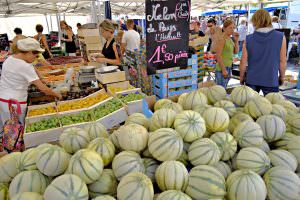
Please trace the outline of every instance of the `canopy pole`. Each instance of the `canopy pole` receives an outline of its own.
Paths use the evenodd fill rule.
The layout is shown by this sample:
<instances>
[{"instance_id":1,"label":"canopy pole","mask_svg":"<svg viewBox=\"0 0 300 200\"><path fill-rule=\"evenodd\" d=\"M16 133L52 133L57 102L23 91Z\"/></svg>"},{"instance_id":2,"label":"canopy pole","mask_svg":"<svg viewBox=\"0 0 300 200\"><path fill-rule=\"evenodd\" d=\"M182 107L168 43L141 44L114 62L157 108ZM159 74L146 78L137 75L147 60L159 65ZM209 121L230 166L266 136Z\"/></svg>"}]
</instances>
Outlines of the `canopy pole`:
<instances>
[{"instance_id":1,"label":"canopy pole","mask_svg":"<svg viewBox=\"0 0 300 200\"><path fill-rule=\"evenodd\" d=\"M61 34L60 21L60 17L58 13L56 15L58 29L58 31L59 34L58 35L59 42L61 45Z\"/></svg>"},{"instance_id":2,"label":"canopy pole","mask_svg":"<svg viewBox=\"0 0 300 200\"><path fill-rule=\"evenodd\" d=\"M91 1L91 9L92 23L97 23L97 19L96 8L95 1L93 1L95 0Z\"/></svg>"},{"instance_id":3,"label":"canopy pole","mask_svg":"<svg viewBox=\"0 0 300 200\"><path fill-rule=\"evenodd\" d=\"M251 19L250 20L251 9L251 5L249 0L248 3L248 27L247 25L248 32L249 34L250 28L249 24Z\"/></svg>"},{"instance_id":4,"label":"canopy pole","mask_svg":"<svg viewBox=\"0 0 300 200\"><path fill-rule=\"evenodd\" d=\"M52 15L50 13L50 19L51 31L53 31L53 24L52 19Z\"/></svg>"},{"instance_id":5,"label":"canopy pole","mask_svg":"<svg viewBox=\"0 0 300 200\"><path fill-rule=\"evenodd\" d=\"M48 33L50 33L49 25L48 21L47 14L45 14L45 17L47 25Z\"/></svg>"}]
</instances>

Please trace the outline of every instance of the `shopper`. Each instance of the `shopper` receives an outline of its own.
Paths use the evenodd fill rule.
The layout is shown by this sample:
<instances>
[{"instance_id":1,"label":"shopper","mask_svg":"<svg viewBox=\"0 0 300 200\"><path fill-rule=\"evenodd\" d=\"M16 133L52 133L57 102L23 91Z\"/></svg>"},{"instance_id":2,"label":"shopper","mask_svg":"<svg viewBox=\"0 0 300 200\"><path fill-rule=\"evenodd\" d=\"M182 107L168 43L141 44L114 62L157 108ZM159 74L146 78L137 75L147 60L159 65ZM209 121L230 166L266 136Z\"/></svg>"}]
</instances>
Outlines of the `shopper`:
<instances>
[{"instance_id":1,"label":"shopper","mask_svg":"<svg viewBox=\"0 0 300 200\"><path fill-rule=\"evenodd\" d=\"M123 55L122 54L121 46L122 42L123 34L124 36L124 31L120 30L119 30L116 37L116 44L119 57L122 58Z\"/></svg>"},{"instance_id":2,"label":"shopper","mask_svg":"<svg viewBox=\"0 0 300 200\"><path fill-rule=\"evenodd\" d=\"M8 104L9 100L13 99L19 101L21 105L21 109L22 113L20 119L19 117L20 122L24 124L24 120L25 118L27 105L28 87L31 84L35 85L38 89L47 95L53 96L61 100L61 95L53 91L44 84L36 72L32 64L31 64L36 58L40 52L44 52L44 49L41 48L39 43L35 39L31 38L27 38L18 41L17 46L19 53L11 56L4 61L2 68L2 72L0 82L0 132L2 129L4 124L10 117L10 113L8 109Z\"/></svg>"},{"instance_id":3,"label":"shopper","mask_svg":"<svg viewBox=\"0 0 300 200\"><path fill-rule=\"evenodd\" d=\"M67 56L76 56L76 52L77 48L75 42L75 36L70 26L64 21L60 21L60 25L61 29L63 32L63 38L62 36L61 41L65 43L65 51L67 54Z\"/></svg>"},{"instance_id":4,"label":"shopper","mask_svg":"<svg viewBox=\"0 0 300 200\"><path fill-rule=\"evenodd\" d=\"M77 25L76 25L78 30L82 28L82 24L81 23L77 23Z\"/></svg>"},{"instance_id":5,"label":"shopper","mask_svg":"<svg viewBox=\"0 0 300 200\"><path fill-rule=\"evenodd\" d=\"M194 32L193 30L194 34L196 34L201 37L204 37L205 35L206 34L201 31L201 25L199 21L195 21L193 22L194 26Z\"/></svg>"},{"instance_id":6,"label":"shopper","mask_svg":"<svg viewBox=\"0 0 300 200\"><path fill-rule=\"evenodd\" d=\"M272 25L274 29L281 29L282 27L282 26L279 22L279 18L277 16L273 16L272 19Z\"/></svg>"},{"instance_id":7,"label":"shopper","mask_svg":"<svg viewBox=\"0 0 300 200\"><path fill-rule=\"evenodd\" d=\"M23 39L27 38L25 37L27 36L22 35L22 29L20 28L16 28L15 27L14 32L16 35L13 39L12 41L11 50L13 54L17 53L17 41Z\"/></svg>"},{"instance_id":8,"label":"shopper","mask_svg":"<svg viewBox=\"0 0 300 200\"><path fill-rule=\"evenodd\" d=\"M244 18L242 21L241 19L241 24L239 25L237 30L239 34L239 51L242 51L244 41L245 41L247 34L248 31L247 22Z\"/></svg>"},{"instance_id":9,"label":"shopper","mask_svg":"<svg viewBox=\"0 0 300 200\"><path fill-rule=\"evenodd\" d=\"M46 60L47 59L51 57L52 58L53 56L49 48L46 36L43 33L43 26L39 24L37 25L36 26L37 35L34 36L34 40L35 38L40 44L42 49L43 48L45 50L43 54L43 56Z\"/></svg>"},{"instance_id":10,"label":"shopper","mask_svg":"<svg viewBox=\"0 0 300 200\"><path fill-rule=\"evenodd\" d=\"M234 33L235 25L233 20L229 19L228 19L224 21L223 28L223 37L219 39L216 43L216 56L217 60L216 73L216 83L226 88L230 79L232 69L233 59L233 55L239 52L239 47L238 42L239 38L239 34L238 33ZM232 36L234 37L234 41L232 40Z\"/></svg>"},{"instance_id":11,"label":"shopper","mask_svg":"<svg viewBox=\"0 0 300 200\"><path fill-rule=\"evenodd\" d=\"M118 52L114 36L114 30L115 32L114 26L110 20L105 20L100 24L99 28L102 35L106 41L106 42L103 47L102 52L102 53L104 56L104 58L100 57L95 58L96 61L100 63L105 63L108 65L120 65L121 63L118 53Z\"/></svg>"},{"instance_id":12,"label":"shopper","mask_svg":"<svg viewBox=\"0 0 300 200\"><path fill-rule=\"evenodd\" d=\"M139 49L140 47L140 36L138 32L134 30L134 21L130 19L128 19L126 23L128 31L125 32L123 36L122 43L122 54L124 54L126 50L133 52L134 51Z\"/></svg>"},{"instance_id":13,"label":"shopper","mask_svg":"<svg viewBox=\"0 0 300 200\"><path fill-rule=\"evenodd\" d=\"M209 20L208 18L207 25L207 29L208 27L207 33L209 36L209 41L207 49L207 52L211 51L212 41L212 37L214 30L214 29L216 26L216 20L214 18L210 18Z\"/></svg>"},{"instance_id":14,"label":"shopper","mask_svg":"<svg viewBox=\"0 0 300 200\"><path fill-rule=\"evenodd\" d=\"M247 37L243 47L243 53L241 62L240 67L240 80L241 84L245 84L244 83L258 92L262 91L265 95L271 92L279 92L279 85L283 84L284 80L286 64L286 40L284 34L278 31L274 30L272 26L272 22L270 14L266 10L261 9L261 10L256 11L251 20L255 28L255 32ZM246 66L247 62L248 64L247 68Z\"/></svg>"}]
</instances>

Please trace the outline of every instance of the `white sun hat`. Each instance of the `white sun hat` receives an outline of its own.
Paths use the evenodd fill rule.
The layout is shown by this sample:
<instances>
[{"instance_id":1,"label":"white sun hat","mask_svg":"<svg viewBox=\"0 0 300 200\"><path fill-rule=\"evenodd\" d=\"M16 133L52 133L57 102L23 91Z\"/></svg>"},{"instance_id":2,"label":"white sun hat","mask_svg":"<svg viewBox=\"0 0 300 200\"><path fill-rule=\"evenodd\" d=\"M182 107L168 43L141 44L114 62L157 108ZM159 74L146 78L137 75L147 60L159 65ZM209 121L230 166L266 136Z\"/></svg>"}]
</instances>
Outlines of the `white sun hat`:
<instances>
[{"instance_id":1,"label":"white sun hat","mask_svg":"<svg viewBox=\"0 0 300 200\"><path fill-rule=\"evenodd\" d=\"M17 46L20 51L26 51L24 52L33 51L44 52L45 50L41 48L39 43L36 39L30 38L25 38L27 39L22 39L17 41Z\"/></svg>"}]
</instances>

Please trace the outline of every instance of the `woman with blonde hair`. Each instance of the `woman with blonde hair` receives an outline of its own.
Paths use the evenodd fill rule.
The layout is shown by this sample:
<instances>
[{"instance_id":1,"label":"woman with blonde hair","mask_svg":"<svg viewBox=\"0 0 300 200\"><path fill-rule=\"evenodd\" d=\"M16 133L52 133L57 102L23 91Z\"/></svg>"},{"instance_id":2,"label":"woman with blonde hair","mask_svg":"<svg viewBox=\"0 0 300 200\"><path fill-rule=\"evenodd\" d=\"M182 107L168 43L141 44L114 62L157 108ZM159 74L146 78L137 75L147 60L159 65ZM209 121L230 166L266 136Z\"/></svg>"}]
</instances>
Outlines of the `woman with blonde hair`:
<instances>
[{"instance_id":1,"label":"woman with blonde hair","mask_svg":"<svg viewBox=\"0 0 300 200\"><path fill-rule=\"evenodd\" d=\"M117 46L115 41L114 34L115 28L113 24L110 20L105 20L100 24L99 28L102 35L106 41L106 42L103 47L102 52L103 56L104 54L104 58L102 57L96 57L95 60L96 61L100 63L105 63L108 65L120 65L121 63L120 58L118 54Z\"/></svg>"},{"instance_id":2,"label":"woman with blonde hair","mask_svg":"<svg viewBox=\"0 0 300 200\"><path fill-rule=\"evenodd\" d=\"M67 21L60 21L60 28L62 29L63 33L63 37L61 39L65 44L65 50L68 56L76 56L76 50L77 50L74 37L75 36L71 28L66 22Z\"/></svg>"},{"instance_id":3,"label":"woman with blonde hair","mask_svg":"<svg viewBox=\"0 0 300 200\"><path fill-rule=\"evenodd\" d=\"M240 66L240 80L241 84L245 83L250 87L258 92L262 91L265 95L271 92L279 92L279 85L283 84L284 80L286 64L286 40L284 34L280 32L273 29L272 24L272 20L270 14L266 11L262 9L256 11L251 20L255 28L255 32L252 34L247 36L243 46L243 53ZM247 62L248 66L246 67Z\"/></svg>"},{"instance_id":4,"label":"woman with blonde hair","mask_svg":"<svg viewBox=\"0 0 300 200\"><path fill-rule=\"evenodd\" d=\"M238 42L239 38L239 34L234 32L235 26L234 22L232 19L228 19L224 21L223 30L223 35L216 42L216 56L217 60L216 73L216 81L217 85L220 85L226 88L230 79L231 74L232 70L233 58L234 54L238 53L239 49L239 45ZM234 36L234 41L232 40L231 36Z\"/></svg>"}]
</instances>

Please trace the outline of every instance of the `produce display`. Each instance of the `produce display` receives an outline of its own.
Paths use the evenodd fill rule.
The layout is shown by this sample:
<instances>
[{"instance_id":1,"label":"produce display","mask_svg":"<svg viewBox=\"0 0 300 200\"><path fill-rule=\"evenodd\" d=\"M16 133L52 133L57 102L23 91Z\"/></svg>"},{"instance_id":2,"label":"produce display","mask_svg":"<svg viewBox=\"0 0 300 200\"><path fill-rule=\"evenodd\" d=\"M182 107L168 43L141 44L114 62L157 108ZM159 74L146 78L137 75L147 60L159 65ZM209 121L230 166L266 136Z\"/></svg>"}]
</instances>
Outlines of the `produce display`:
<instances>
[{"instance_id":1,"label":"produce display","mask_svg":"<svg viewBox=\"0 0 300 200\"><path fill-rule=\"evenodd\" d=\"M9 194L11 199L22 196L32 199L40 199L40 195L46 200L60 199L97 200L172 200L176 199L185 200L202 200L215 199L238 200L300 200L300 194L300 120L299 109L290 102L284 99L278 94L269 94L267 98L258 96L255 92L245 86L237 87L231 97L223 99L224 94L212 93L210 97L198 90L184 95L179 103L182 107L182 111L175 105L170 106L170 100L159 100L155 106L156 110L150 119L140 114L132 114L126 122L112 133L107 132L99 123L88 125L83 128L69 128L63 131L59 140L60 147L56 145L44 144L21 153L12 153L0 158L0 197L7 199ZM113 99L94 109L91 117L101 117L112 112L123 105L118 99ZM285 120L271 112L275 104L281 106L287 113ZM227 101L233 103L236 107L235 112L230 114L225 108L230 103L220 101Z\"/></svg>"},{"instance_id":2,"label":"produce display","mask_svg":"<svg viewBox=\"0 0 300 200\"><path fill-rule=\"evenodd\" d=\"M61 57L56 57L47 59L48 62L52 65L60 65L72 63L81 63L83 61L82 57L72 56L63 56Z\"/></svg>"},{"instance_id":3,"label":"produce display","mask_svg":"<svg viewBox=\"0 0 300 200\"><path fill-rule=\"evenodd\" d=\"M41 115L56 113L57 111L55 106L47 106L43 107L34 109L30 109L27 114L28 117L31 117Z\"/></svg>"},{"instance_id":4,"label":"produce display","mask_svg":"<svg viewBox=\"0 0 300 200\"><path fill-rule=\"evenodd\" d=\"M26 132L33 132L47 130L60 127L60 122L58 118L54 117L53 118L45 119L43 119L39 121L32 123L28 123L26 127Z\"/></svg>"},{"instance_id":5,"label":"produce display","mask_svg":"<svg viewBox=\"0 0 300 200\"><path fill-rule=\"evenodd\" d=\"M136 93L131 93L129 94L123 95L119 95L117 96L122 102L127 103L134 101L140 100L144 98L146 96L143 94L139 94L141 93L135 94Z\"/></svg>"},{"instance_id":6,"label":"produce display","mask_svg":"<svg viewBox=\"0 0 300 200\"><path fill-rule=\"evenodd\" d=\"M108 90L112 93L114 94L120 92L129 90L136 89L136 88L130 85L128 86L130 87L124 88L111 86L107 86L107 90Z\"/></svg>"}]
</instances>

